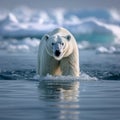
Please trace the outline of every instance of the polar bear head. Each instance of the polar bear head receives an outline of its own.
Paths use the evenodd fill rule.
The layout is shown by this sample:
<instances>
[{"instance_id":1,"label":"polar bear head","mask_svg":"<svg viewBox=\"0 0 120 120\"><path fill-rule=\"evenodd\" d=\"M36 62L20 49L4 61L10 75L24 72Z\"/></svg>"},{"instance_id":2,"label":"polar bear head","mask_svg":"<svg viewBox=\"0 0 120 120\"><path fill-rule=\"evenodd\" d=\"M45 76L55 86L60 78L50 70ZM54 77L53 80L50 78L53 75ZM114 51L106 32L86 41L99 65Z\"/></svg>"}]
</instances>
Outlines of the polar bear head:
<instances>
[{"instance_id":1,"label":"polar bear head","mask_svg":"<svg viewBox=\"0 0 120 120\"><path fill-rule=\"evenodd\" d=\"M68 56L72 53L73 49L73 46L71 40L71 38L72 40L71 35L67 34L69 35L62 35L56 34L52 35L46 34L44 37L44 38L46 42L46 49L48 54L53 57L57 60L61 60L63 58Z\"/></svg>"}]
</instances>

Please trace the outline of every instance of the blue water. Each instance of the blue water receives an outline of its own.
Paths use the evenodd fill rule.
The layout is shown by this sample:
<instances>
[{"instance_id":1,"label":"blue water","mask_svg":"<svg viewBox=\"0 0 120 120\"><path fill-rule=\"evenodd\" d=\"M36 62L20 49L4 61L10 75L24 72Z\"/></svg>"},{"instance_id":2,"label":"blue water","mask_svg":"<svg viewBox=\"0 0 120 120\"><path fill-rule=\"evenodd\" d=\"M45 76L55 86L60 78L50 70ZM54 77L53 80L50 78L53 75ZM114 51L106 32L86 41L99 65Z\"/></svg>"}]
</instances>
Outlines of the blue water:
<instances>
[{"instance_id":1,"label":"blue water","mask_svg":"<svg viewBox=\"0 0 120 120\"><path fill-rule=\"evenodd\" d=\"M120 113L119 115L120 107L120 86L119 88L120 81L82 81L78 82L80 83L79 87L75 92L67 83L67 85L63 83L64 87L64 89L62 86L50 85L42 87L38 85L43 83L41 83L33 81L19 80L15 81L15 80L8 81L10 80L0 80L0 112L0 119L3 120L41 120L39 119L46 120L57 120L55 119L62 120L80 120L78 119L87 120L91 120L95 119L102 120L100 119L119 120L120 118ZM63 88L64 90L61 89Z\"/></svg>"},{"instance_id":2,"label":"blue water","mask_svg":"<svg viewBox=\"0 0 120 120\"><path fill-rule=\"evenodd\" d=\"M68 120L120 120L120 52L120 28L119 11L115 10L73 10L58 9L47 11L33 10L26 8L18 8L9 12L5 11L0 13L0 120ZM45 33L59 26L63 26L72 32L76 39L79 48L80 58L80 70L81 72L80 77L64 77L66 76L56 77L48 75L44 78L36 76L37 55L38 47L41 37Z\"/></svg>"},{"instance_id":3,"label":"blue water","mask_svg":"<svg viewBox=\"0 0 120 120\"><path fill-rule=\"evenodd\" d=\"M30 52L26 53L11 53L4 51L0 51L0 111L0 119L3 120L41 120L39 119L46 120L57 120L55 119L62 120L91 120L95 119L99 120L103 119L116 120L120 120L120 113L119 115L120 107L120 66L119 62L120 58L119 54L98 54L93 50L80 50L80 59L81 77L77 78L78 79L69 78L69 80L65 77L60 78L60 77L57 78L49 76L44 80L41 78L37 79L35 78L36 74L35 72L37 55L35 52L31 53Z\"/></svg>"}]
</instances>

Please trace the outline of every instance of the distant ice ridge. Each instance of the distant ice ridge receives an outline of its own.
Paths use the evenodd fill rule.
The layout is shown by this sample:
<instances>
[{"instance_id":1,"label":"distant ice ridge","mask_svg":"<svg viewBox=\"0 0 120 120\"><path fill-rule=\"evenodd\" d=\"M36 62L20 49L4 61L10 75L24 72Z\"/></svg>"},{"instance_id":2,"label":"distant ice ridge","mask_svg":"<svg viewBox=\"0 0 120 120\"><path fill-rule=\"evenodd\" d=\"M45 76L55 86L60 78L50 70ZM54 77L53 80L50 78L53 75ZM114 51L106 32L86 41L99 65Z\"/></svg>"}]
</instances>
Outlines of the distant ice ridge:
<instances>
[{"instance_id":1,"label":"distant ice ridge","mask_svg":"<svg viewBox=\"0 0 120 120\"><path fill-rule=\"evenodd\" d=\"M25 38L18 40L20 39L12 39L14 38L4 39L0 38L0 50L4 50L11 53L22 53L20 52L25 53L31 52L35 53L33 52L37 53L39 44L40 44L40 39L34 38ZM94 44L84 40L80 42L77 42L79 50L85 50L89 49L96 50L96 53L101 54L120 54L120 45L112 44L105 45L103 46L102 44L94 45Z\"/></svg>"},{"instance_id":2,"label":"distant ice ridge","mask_svg":"<svg viewBox=\"0 0 120 120\"><path fill-rule=\"evenodd\" d=\"M13 38L9 39L2 39L1 37L0 44L0 50L5 50L12 53L16 53L14 52L18 53L21 52L19 53L24 52L37 52L39 44L40 44L40 39L34 38L24 38L20 40L16 39L11 39ZM87 41L83 41L78 43L78 48L81 50L87 49L91 49L93 46Z\"/></svg>"},{"instance_id":3,"label":"distant ice ridge","mask_svg":"<svg viewBox=\"0 0 120 120\"><path fill-rule=\"evenodd\" d=\"M83 41L78 44L78 48L81 50L88 49L92 47L88 41Z\"/></svg>"},{"instance_id":4,"label":"distant ice ridge","mask_svg":"<svg viewBox=\"0 0 120 120\"><path fill-rule=\"evenodd\" d=\"M22 8L17 8L12 11L2 14L4 13L0 12L0 36L7 37L37 37L35 36L40 37L40 34L50 31L55 28L58 27L62 26L65 27L71 31L75 35L76 35L80 36L84 34L89 34L89 35L98 33L96 34L102 35L100 34L106 35L106 34L110 35L112 34L114 38L107 38L103 41L107 40L106 39L111 42L111 39L114 39L116 43L120 43L120 25L119 27L120 21L120 16L118 11L113 9L111 10L74 10L56 9L47 11L33 10L29 8L23 7L25 8L20 7ZM90 42L92 39L86 39ZM100 40L101 39L98 39L98 43Z\"/></svg>"},{"instance_id":5,"label":"distant ice ridge","mask_svg":"<svg viewBox=\"0 0 120 120\"><path fill-rule=\"evenodd\" d=\"M120 54L120 48L118 47L113 46L107 47L101 46L97 48L96 51L97 53L102 54Z\"/></svg>"},{"instance_id":6,"label":"distant ice ridge","mask_svg":"<svg viewBox=\"0 0 120 120\"><path fill-rule=\"evenodd\" d=\"M14 39L0 40L0 48L1 50L5 50L12 53L18 52L17 53L21 52L19 53L24 52L36 52L38 50L38 46L40 42L40 40L35 38L25 38L21 40Z\"/></svg>"}]
</instances>

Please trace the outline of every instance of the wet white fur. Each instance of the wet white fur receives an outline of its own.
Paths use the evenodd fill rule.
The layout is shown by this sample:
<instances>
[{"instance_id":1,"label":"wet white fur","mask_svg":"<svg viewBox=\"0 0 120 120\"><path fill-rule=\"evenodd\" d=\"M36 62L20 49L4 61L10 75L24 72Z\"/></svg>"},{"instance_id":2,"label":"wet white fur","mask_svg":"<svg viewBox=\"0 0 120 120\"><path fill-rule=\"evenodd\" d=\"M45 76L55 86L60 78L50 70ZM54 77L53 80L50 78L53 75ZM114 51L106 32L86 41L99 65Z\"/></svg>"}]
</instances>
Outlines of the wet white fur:
<instances>
[{"instance_id":1,"label":"wet white fur","mask_svg":"<svg viewBox=\"0 0 120 120\"><path fill-rule=\"evenodd\" d=\"M49 38L50 39L46 38L46 35L43 36L39 46L38 55L37 73L38 74L41 76L46 76L47 74L56 75L60 75L69 76L67 75L75 76L79 76L80 72L79 65L79 58L78 47L75 39L71 33L67 30L64 28L58 28L54 30L53 31L48 33L47 35ZM52 42L57 42L60 41L64 42L64 47L65 48L61 47L62 48L61 52L62 51L61 55L57 59L56 55L55 57L53 51L54 51L52 46ZM70 40L67 39L67 36L70 35Z\"/></svg>"}]
</instances>

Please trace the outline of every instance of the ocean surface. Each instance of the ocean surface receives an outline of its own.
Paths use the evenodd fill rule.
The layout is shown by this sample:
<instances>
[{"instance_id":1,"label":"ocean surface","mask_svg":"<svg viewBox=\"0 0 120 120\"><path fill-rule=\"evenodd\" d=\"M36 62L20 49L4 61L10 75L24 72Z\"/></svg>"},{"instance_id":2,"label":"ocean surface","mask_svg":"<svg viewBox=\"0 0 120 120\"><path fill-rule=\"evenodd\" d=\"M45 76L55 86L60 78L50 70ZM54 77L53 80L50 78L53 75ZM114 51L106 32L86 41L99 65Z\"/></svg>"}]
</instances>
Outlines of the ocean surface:
<instances>
[{"instance_id":1,"label":"ocean surface","mask_svg":"<svg viewBox=\"0 0 120 120\"><path fill-rule=\"evenodd\" d=\"M36 10L32 10L29 8L21 7L9 12L5 10L0 10L0 120L68 120L120 120L120 20L119 11L114 9L108 10L73 10L57 9L48 11ZM80 68L81 72L80 77L62 76L56 77L49 75L45 77L38 77L36 74L37 56L38 46L40 42L41 36L45 33L55 28L60 26L64 27L71 31L75 37L79 48L80 60Z\"/></svg>"}]
</instances>

